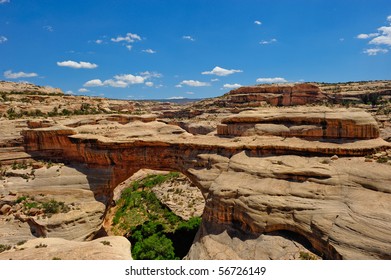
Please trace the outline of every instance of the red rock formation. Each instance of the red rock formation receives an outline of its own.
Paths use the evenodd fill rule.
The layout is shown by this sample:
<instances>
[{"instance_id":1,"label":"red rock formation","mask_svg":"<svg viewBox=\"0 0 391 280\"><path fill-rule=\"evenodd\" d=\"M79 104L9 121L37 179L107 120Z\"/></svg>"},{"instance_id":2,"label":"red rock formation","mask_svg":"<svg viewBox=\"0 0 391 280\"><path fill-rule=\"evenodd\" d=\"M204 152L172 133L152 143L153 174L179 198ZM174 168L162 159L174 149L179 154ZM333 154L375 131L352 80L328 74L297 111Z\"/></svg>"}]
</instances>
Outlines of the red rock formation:
<instances>
[{"instance_id":1,"label":"red rock formation","mask_svg":"<svg viewBox=\"0 0 391 280\"><path fill-rule=\"evenodd\" d=\"M228 94L229 99L234 103L241 103L243 104L264 101L274 106L281 106L304 105L319 102L328 98L321 92L318 86L310 84L296 84L294 85L270 85L242 87L231 91Z\"/></svg>"}]
</instances>

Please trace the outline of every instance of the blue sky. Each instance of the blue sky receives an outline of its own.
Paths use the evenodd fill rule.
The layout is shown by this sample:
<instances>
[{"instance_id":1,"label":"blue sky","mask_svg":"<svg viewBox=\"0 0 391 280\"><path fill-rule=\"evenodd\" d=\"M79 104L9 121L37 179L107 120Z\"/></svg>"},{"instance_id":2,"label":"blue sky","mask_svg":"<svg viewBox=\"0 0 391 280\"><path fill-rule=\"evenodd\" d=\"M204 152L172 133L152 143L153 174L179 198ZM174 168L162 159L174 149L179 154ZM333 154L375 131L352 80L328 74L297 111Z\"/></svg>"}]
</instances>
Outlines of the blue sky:
<instances>
[{"instance_id":1,"label":"blue sky","mask_svg":"<svg viewBox=\"0 0 391 280\"><path fill-rule=\"evenodd\" d=\"M23 81L56 87L72 93L126 99L156 99L177 97L196 98L219 96L238 86L272 82L296 82L305 81L338 82L365 80L391 79L391 0L226 0L179 0L175 1L141 0L114 0L110 1L96 0L0 0L0 80Z\"/></svg>"}]
</instances>

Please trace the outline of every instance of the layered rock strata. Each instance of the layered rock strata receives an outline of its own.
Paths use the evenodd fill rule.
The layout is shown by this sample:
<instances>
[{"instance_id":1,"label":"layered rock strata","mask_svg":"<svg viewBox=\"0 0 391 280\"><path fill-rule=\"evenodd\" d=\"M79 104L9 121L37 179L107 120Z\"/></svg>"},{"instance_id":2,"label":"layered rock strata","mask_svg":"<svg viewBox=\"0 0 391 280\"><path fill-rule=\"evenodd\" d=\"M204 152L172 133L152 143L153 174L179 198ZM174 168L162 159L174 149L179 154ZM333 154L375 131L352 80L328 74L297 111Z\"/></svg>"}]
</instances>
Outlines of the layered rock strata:
<instances>
[{"instance_id":1,"label":"layered rock strata","mask_svg":"<svg viewBox=\"0 0 391 280\"><path fill-rule=\"evenodd\" d=\"M338 143L277 136L257 135L230 139L211 135L194 136L175 126L157 122L144 123L137 121L125 124L110 124L86 125L75 128L60 126L27 130L23 133L27 151L30 155L84 163L96 168L106 168L110 178L95 194L109 205L114 187L142 168L179 171L188 176L201 191L206 201L203 222L209 226L215 224L224 225L252 236L284 230L294 233L309 241L313 250L325 258L338 259L390 259L391 239L388 233L391 227L390 188L391 166L374 162L366 162L362 155L389 148L390 144L376 137L377 133L370 116L362 113L350 115L341 111L337 113L347 117L349 125L344 134L349 140ZM195 245L204 246L200 236ZM361 129L359 125L368 125L369 130ZM340 137L341 134L330 132L333 137ZM308 121L303 113L303 122ZM194 252L191 258L198 258ZM226 242L228 247L234 243ZM333 116L332 112L325 116Z\"/></svg>"},{"instance_id":2,"label":"layered rock strata","mask_svg":"<svg viewBox=\"0 0 391 280\"><path fill-rule=\"evenodd\" d=\"M311 84L295 84L293 85L288 84L284 85L269 85L251 86L241 87L231 91L227 94L232 103L244 104L251 103L260 104L260 102L265 102L274 106L281 106L304 105L319 102L323 100L327 100L327 96L322 93L318 86Z\"/></svg>"},{"instance_id":3,"label":"layered rock strata","mask_svg":"<svg viewBox=\"0 0 391 280\"><path fill-rule=\"evenodd\" d=\"M249 111L244 111L238 114L227 117L222 120L222 124L217 126L217 131L218 135L231 136L270 135L275 136L326 139L350 139L354 140L363 139L371 139L379 137L379 129L376 121L372 118L370 114L358 109L353 109L349 110L337 108L333 109L325 107L316 107L302 108L299 107L295 108L272 108Z\"/></svg>"}]
</instances>

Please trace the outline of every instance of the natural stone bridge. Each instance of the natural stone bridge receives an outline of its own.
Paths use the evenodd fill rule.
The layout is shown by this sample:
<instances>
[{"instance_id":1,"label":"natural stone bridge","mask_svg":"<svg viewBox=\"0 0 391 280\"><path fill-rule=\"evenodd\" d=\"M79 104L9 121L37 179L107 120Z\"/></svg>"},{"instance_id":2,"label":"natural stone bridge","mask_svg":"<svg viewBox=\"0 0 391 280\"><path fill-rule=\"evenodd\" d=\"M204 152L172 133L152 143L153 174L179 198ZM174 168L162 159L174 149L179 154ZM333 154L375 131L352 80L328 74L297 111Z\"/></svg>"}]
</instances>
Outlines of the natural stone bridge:
<instances>
[{"instance_id":1,"label":"natural stone bridge","mask_svg":"<svg viewBox=\"0 0 391 280\"><path fill-rule=\"evenodd\" d=\"M178 171L189 177L201 189L206 201L202 229L198 238L199 247L206 246L201 239L214 231L218 224L252 236L284 230L296 233L306 238L317 252L327 259L391 259L391 237L389 233L391 226L391 167L373 162L365 162L362 156L390 148L388 143L379 138L376 122L367 113L342 111L338 114L327 114L332 110L325 108L315 108L306 120L311 122L310 118L323 118L321 130L332 131L332 125L336 124L341 134L348 136L345 140L326 137L315 126L296 128L303 123L303 118L298 118L298 123L287 122L282 124L290 130L294 127L294 135L282 135L262 128L261 134L252 128L256 122L265 124L267 116L260 119L261 114L251 113L237 122L247 129L245 134L234 133L235 137L231 137L225 130L224 137L213 135L194 136L178 127L154 121L140 122L107 122L107 118L95 119L82 125L63 125L27 130L23 132L26 150L34 156L55 159L64 162L80 162L105 171L106 183L94 191L96 199L110 205L113 189L120 183L142 168ZM240 125L233 125L235 118L226 120L238 132ZM298 138L301 130L303 138Z\"/></svg>"}]
</instances>

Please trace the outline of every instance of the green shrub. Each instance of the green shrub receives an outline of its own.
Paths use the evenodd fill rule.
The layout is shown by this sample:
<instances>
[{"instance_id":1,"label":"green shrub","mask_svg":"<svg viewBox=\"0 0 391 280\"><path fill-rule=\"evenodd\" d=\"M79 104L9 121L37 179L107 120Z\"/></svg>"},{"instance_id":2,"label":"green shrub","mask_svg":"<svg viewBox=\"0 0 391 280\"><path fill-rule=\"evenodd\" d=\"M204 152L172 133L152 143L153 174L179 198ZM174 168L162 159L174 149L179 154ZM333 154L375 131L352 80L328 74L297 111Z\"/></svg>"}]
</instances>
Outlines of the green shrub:
<instances>
[{"instance_id":1,"label":"green shrub","mask_svg":"<svg viewBox=\"0 0 391 280\"><path fill-rule=\"evenodd\" d=\"M12 248L11 245L1 244L0 245L0 253L11 249Z\"/></svg>"}]
</instances>

